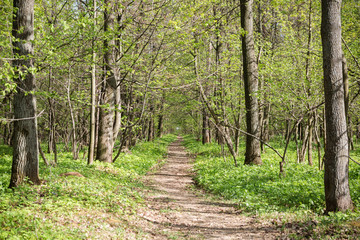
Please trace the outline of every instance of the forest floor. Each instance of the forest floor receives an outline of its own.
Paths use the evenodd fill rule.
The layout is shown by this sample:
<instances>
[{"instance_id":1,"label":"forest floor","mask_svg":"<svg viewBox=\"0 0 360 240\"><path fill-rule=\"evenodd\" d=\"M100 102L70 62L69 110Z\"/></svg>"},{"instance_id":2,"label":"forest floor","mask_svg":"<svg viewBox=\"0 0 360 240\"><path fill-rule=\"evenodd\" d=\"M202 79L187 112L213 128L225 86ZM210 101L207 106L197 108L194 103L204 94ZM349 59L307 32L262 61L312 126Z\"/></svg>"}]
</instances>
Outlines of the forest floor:
<instances>
[{"instance_id":1,"label":"forest floor","mask_svg":"<svg viewBox=\"0 0 360 240\"><path fill-rule=\"evenodd\" d=\"M281 234L281 230L269 222L265 222L254 217L245 216L236 209L234 205L218 199L216 200L196 187L193 180L192 165L192 160L181 144L182 138L178 139L169 146L167 162L157 171L146 176L146 182L152 189L147 194L147 203L144 209L139 210L140 216L149 223L146 231L152 233L153 239L287 239Z\"/></svg>"}]
</instances>

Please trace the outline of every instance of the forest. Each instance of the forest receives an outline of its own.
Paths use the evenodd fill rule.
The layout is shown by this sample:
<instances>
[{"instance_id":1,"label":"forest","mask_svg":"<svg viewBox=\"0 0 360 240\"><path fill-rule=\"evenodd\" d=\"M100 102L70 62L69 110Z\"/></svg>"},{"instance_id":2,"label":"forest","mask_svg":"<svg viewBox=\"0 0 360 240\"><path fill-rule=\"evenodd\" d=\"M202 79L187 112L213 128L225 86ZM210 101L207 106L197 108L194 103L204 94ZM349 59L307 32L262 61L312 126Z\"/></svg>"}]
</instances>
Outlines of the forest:
<instances>
[{"instance_id":1,"label":"forest","mask_svg":"<svg viewBox=\"0 0 360 240\"><path fill-rule=\"evenodd\" d=\"M109 0L0 0L0 239L224 239L225 235L231 239L356 239L360 233L360 80L360 2L355 0ZM251 230L226 223L219 216L221 212L230 212L227 218L234 222L244 222ZM212 228L211 217L207 213L219 211L214 217L220 225ZM174 181L173 190L184 193L174 196L166 181ZM182 213L191 208L200 209L190 217ZM156 188L164 191L165 197L154 196ZM209 219L204 227L195 218ZM181 202L201 204L195 207ZM202 205L209 200L210 209ZM165 218L174 220L166 223Z\"/></svg>"}]
</instances>

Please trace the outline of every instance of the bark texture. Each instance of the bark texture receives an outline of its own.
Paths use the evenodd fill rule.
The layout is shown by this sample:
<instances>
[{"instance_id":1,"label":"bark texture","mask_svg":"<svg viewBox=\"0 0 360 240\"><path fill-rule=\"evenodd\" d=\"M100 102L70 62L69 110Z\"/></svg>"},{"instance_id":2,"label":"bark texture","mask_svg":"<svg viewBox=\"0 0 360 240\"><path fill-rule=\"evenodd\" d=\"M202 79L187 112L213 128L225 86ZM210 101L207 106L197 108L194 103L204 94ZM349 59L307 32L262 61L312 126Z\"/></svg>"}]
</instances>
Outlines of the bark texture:
<instances>
[{"instance_id":1,"label":"bark texture","mask_svg":"<svg viewBox=\"0 0 360 240\"><path fill-rule=\"evenodd\" d=\"M253 0L240 0L241 10L241 26L247 32L242 37L243 65L243 69L245 93L246 115L247 132L259 138L260 131L259 130L259 111L257 95L258 87L258 72L256 59L254 46L253 29ZM259 140L247 134L246 139L246 143L245 164L262 164L260 153L260 144Z\"/></svg>"},{"instance_id":2,"label":"bark texture","mask_svg":"<svg viewBox=\"0 0 360 240\"><path fill-rule=\"evenodd\" d=\"M326 206L326 211L345 211L353 207L349 189L348 176L349 153L345 110L343 81L342 70L341 28L341 0L322 0L322 16L321 33L323 49L324 88L325 92L326 137L325 154L325 173L324 177Z\"/></svg>"},{"instance_id":3,"label":"bark texture","mask_svg":"<svg viewBox=\"0 0 360 240\"><path fill-rule=\"evenodd\" d=\"M205 107L203 107L202 112L202 143L205 144L210 143L210 133L209 118Z\"/></svg>"},{"instance_id":4,"label":"bark texture","mask_svg":"<svg viewBox=\"0 0 360 240\"><path fill-rule=\"evenodd\" d=\"M34 0L13 0L15 14L14 14L12 34L14 38L13 45L16 60L12 63L19 78L14 79L17 85L17 91L14 97L14 113L15 119L20 119L14 122L13 149L12 173L9 187L16 187L22 183L26 178L34 184L39 184L38 147L37 122L36 117L36 100L34 95L29 93L35 89L35 77L31 70L33 66L33 60L31 56L33 53L33 47L32 42L34 39L33 25L34 19Z\"/></svg>"},{"instance_id":5,"label":"bark texture","mask_svg":"<svg viewBox=\"0 0 360 240\"><path fill-rule=\"evenodd\" d=\"M104 31L109 35L104 41L104 50L105 48L104 59L105 66L104 73L104 80L101 93L100 105L101 104L99 118L98 143L97 146L97 159L104 162L112 162L112 157L114 142L114 124L115 94L118 88L117 75L115 71L115 43L114 37L113 37L115 25L115 4L113 0L107 0L103 2L105 6L104 15Z\"/></svg>"}]
</instances>

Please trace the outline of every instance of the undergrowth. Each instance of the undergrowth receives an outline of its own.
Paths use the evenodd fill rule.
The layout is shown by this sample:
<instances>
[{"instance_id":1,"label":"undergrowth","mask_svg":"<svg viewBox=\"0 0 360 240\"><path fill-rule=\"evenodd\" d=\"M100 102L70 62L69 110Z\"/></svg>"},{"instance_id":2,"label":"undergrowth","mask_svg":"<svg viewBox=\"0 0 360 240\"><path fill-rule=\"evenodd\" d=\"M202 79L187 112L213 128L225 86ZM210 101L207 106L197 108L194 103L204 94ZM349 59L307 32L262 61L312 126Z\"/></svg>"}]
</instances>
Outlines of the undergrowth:
<instances>
[{"instance_id":1,"label":"undergrowth","mask_svg":"<svg viewBox=\"0 0 360 240\"><path fill-rule=\"evenodd\" d=\"M279 176L279 166L280 158L268 147L262 155L263 165L259 166L243 165L244 159L245 145L244 140L240 145L239 167L235 167L232 158L228 155L223 157L221 148L216 142L204 145L190 136L186 136L183 143L196 158L194 169L196 173L195 181L206 190L236 203L241 211L247 214L261 216L268 219L285 229L290 228L296 232L291 238L302 238L306 237L317 238L331 238L335 239L344 237L355 238L360 232L360 215L357 209L353 212L331 214L328 216L324 216L325 203L323 179L323 171L318 170L318 166L310 166L306 163L300 164L296 162L296 149L294 145L289 146L287 157L286 172L286 177ZM350 162L349 179L352 199L356 207L360 205L360 166ZM276 147L279 152L283 151L279 142L273 142L272 146ZM352 154L355 159L359 159L360 155Z\"/></svg>"},{"instance_id":2,"label":"undergrowth","mask_svg":"<svg viewBox=\"0 0 360 240\"><path fill-rule=\"evenodd\" d=\"M120 239L126 236L136 236L141 238L142 233L137 226L133 226L129 220L134 214L139 205L144 201L140 190L145 187L140 181L142 176L157 164L159 160L164 158L167 153L167 145L175 139L175 135L169 135L151 142L143 142L132 148L130 154L124 154L113 164L101 163L97 161L92 165L88 166L85 159L73 161L71 152L59 152L57 166L47 167L40 161L40 174L43 184L36 186L25 184L13 190L8 189L11 167L11 148L0 145L0 239ZM67 172L78 172L85 177L66 176L59 176Z\"/></svg>"}]
</instances>

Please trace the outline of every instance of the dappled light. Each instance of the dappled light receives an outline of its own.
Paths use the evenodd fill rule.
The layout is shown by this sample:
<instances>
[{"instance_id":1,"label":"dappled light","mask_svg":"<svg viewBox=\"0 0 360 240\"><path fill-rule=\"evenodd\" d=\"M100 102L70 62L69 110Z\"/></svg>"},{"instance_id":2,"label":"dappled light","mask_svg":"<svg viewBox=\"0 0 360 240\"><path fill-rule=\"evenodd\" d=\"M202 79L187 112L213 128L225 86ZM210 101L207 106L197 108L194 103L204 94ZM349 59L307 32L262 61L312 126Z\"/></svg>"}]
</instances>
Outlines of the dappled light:
<instances>
[{"instance_id":1,"label":"dappled light","mask_svg":"<svg viewBox=\"0 0 360 240\"><path fill-rule=\"evenodd\" d=\"M360 177L360 7L358 0L243 0L237 1L203 0L1 0L0 13L0 239L355 239L359 235Z\"/></svg>"}]
</instances>

